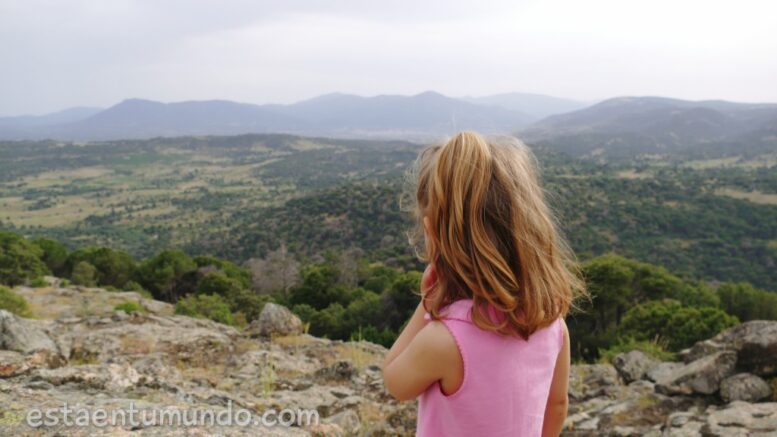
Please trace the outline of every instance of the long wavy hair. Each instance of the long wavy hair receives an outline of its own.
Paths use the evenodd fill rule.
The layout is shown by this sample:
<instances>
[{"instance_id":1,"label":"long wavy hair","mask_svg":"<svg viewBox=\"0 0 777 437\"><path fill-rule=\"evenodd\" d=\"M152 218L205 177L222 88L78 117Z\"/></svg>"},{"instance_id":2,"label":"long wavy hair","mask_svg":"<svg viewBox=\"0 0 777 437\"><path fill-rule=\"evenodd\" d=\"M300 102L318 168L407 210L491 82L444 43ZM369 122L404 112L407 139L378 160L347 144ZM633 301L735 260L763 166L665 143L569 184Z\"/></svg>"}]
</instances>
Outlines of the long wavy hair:
<instances>
[{"instance_id":1,"label":"long wavy hair","mask_svg":"<svg viewBox=\"0 0 777 437\"><path fill-rule=\"evenodd\" d=\"M574 255L560 235L538 180L536 159L528 147L515 137L485 138L475 132L463 131L444 143L428 146L420 153L411 176L415 186L414 214L416 224L410 243L420 247L419 256L435 268L437 280L426 294L424 305L434 321L441 317L441 309L456 300L468 298L474 301L471 317L474 323L482 329L525 338L559 318L567 315L577 296L586 294L585 285ZM424 217L428 222L428 229L424 225Z\"/></svg>"}]
</instances>

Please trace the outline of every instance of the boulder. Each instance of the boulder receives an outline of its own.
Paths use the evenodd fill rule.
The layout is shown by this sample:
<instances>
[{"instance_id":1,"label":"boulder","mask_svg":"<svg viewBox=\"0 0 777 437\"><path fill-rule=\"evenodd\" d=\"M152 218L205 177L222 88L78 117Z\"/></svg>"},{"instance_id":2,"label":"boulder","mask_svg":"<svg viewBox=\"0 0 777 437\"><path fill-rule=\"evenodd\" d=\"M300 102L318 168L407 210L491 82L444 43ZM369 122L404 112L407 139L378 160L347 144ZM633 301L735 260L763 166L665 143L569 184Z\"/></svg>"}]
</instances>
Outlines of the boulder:
<instances>
[{"instance_id":1,"label":"boulder","mask_svg":"<svg viewBox=\"0 0 777 437\"><path fill-rule=\"evenodd\" d=\"M729 437L772 436L777 435L777 403L760 403L754 404L741 401L735 401L728 404L723 409L708 411L706 422L701 430L702 435L713 437Z\"/></svg>"},{"instance_id":2,"label":"boulder","mask_svg":"<svg viewBox=\"0 0 777 437\"><path fill-rule=\"evenodd\" d=\"M647 372L658 365L659 361L638 350L634 350L629 352L616 355L613 359L612 363L616 370L626 383L630 383L637 380L644 378Z\"/></svg>"},{"instance_id":3,"label":"boulder","mask_svg":"<svg viewBox=\"0 0 777 437\"><path fill-rule=\"evenodd\" d=\"M284 306L272 303L267 303L263 308L258 319L254 320L250 325L246 331L251 337L269 337L273 335L298 335L303 333L303 326L300 319Z\"/></svg>"},{"instance_id":4,"label":"boulder","mask_svg":"<svg viewBox=\"0 0 777 437\"><path fill-rule=\"evenodd\" d=\"M720 392L721 398L727 402L738 401L755 402L771 397L772 391L768 383L761 378L755 375L747 373L742 373L727 378L722 381L720 385Z\"/></svg>"},{"instance_id":5,"label":"boulder","mask_svg":"<svg viewBox=\"0 0 777 437\"><path fill-rule=\"evenodd\" d=\"M661 362L651 369L646 373L646 378L651 381L656 382L666 378L674 371L683 366L683 363L675 362Z\"/></svg>"},{"instance_id":6,"label":"boulder","mask_svg":"<svg viewBox=\"0 0 777 437\"><path fill-rule=\"evenodd\" d=\"M5 310L0 310L0 349L14 351L26 354L40 350L47 350L53 352L58 352L56 345L48 335L31 321L19 317Z\"/></svg>"},{"instance_id":7,"label":"boulder","mask_svg":"<svg viewBox=\"0 0 777 437\"><path fill-rule=\"evenodd\" d=\"M737 366L739 370L752 373L761 376L768 376L777 374L777 321L751 321L730 328L720 333L711 339L698 342L691 349L687 355L686 361L691 361L724 350L732 350L737 352Z\"/></svg>"},{"instance_id":8,"label":"boulder","mask_svg":"<svg viewBox=\"0 0 777 437\"><path fill-rule=\"evenodd\" d=\"M688 394L696 393L710 395L718 391L722 380L734 373L738 355L732 351L721 351L684 365L671 372L662 379L657 382L656 391L665 395Z\"/></svg>"}]
</instances>

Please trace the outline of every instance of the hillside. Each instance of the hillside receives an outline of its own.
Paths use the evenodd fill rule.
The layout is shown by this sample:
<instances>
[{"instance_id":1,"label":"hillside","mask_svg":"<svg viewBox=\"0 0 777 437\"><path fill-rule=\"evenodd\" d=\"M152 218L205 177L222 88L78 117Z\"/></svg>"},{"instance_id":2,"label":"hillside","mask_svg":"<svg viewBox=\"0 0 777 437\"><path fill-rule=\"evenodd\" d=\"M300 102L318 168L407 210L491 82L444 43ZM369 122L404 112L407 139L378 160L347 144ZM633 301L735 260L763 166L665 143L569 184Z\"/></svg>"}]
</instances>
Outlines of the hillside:
<instances>
[{"instance_id":1,"label":"hillside","mask_svg":"<svg viewBox=\"0 0 777 437\"><path fill-rule=\"evenodd\" d=\"M415 159L421 145L398 141L342 140L281 135L246 135L229 137L190 137L102 142L85 145L51 142L0 142L0 229L53 238L72 248L92 244L121 249L144 258L169 247L183 248L194 254L223 256L240 264L251 258L263 258L284 244L295 256L314 257L328 250L361 250L368 258L413 268L414 258L405 236L411 225L407 211L401 211L399 197L407 188L405 173ZM766 289L777 282L777 196L777 153L756 158L732 157L722 160L675 161L622 161L617 164L572 159L544 148L535 148L541 163L548 196L575 251L584 260L610 251L663 266L687 276L712 281L747 281Z\"/></svg>"},{"instance_id":2,"label":"hillside","mask_svg":"<svg viewBox=\"0 0 777 437\"><path fill-rule=\"evenodd\" d=\"M584 156L616 159L631 158L641 155L661 155L673 157L713 157L743 155L751 157L777 150L777 104L749 104L720 101L689 101L656 97L622 97L610 99L580 110L551 116L520 131L519 135L530 143L541 145L576 156Z\"/></svg>"},{"instance_id":3,"label":"hillside","mask_svg":"<svg viewBox=\"0 0 777 437\"><path fill-rule=\"evenodd\" d=\"M416 402L396 403L383 387L379 364L386 349L364 341L332 341L303 334L300 322L280 307L267 305L256 323L243 330L202 319L172 314L170 305L147 299L133 292L111 292L96 288L62 286L56 278L48 278L52 285L37 288L17 287L16 292L30 302L36 318L27 320L0 309L0 380L2 417L0 432L4 435L77 436L123 435L134 436L207 435L341 436L360 435L413 435L416 415ZM570 410L562 436L581 437L604 435L670 435L741 436L777 433L777 403L770 402L773 388L764 381L777 370L777 322L752 322L729 329L711 340L699 343L684 353L684 362L661 362L637 351L615 356L612 364L573 365L570 377ZM320 424L270 428L199 424L184 428L149 424L100 427L68 427L62 424L30 428L24 421L30 409L60 408L65 401L73 411L78 409L103 410L155 409L185 413L196 409L220 412L248 409L251 420L260 423L262 413L273 407L317 410ZM116 303L134 302L135 310L115 311Z\"/></svg>"}]
</instances>

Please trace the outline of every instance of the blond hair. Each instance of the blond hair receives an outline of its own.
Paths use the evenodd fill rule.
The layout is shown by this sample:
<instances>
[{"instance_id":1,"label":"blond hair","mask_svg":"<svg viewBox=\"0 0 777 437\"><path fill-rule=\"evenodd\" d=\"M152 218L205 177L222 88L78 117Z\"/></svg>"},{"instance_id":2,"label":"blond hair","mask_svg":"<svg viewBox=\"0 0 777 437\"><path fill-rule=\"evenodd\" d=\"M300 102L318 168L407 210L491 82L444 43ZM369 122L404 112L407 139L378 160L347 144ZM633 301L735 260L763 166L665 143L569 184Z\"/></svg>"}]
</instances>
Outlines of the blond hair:
<instances>
[{"instance_id":1,"label":"blond hair","mask_svg":"<svg viewBox=\"0 0 777 437\"><path fill-rule=\"evenodd\" d=\"M475 132L463 131L443 144L427 146L419 155L414 171L416 231L411 238L412 243L424 242L421 258L433 265L438 279L426 296L424 303L433 320L440 319L440 309L456 300L467 298L473 299L472 320L481 329L527 338L536 331L568 313L577 295L585 294L585 286L573 254L559 234L554 217L547 205L536 174L536 159L529 149L518 139L510 137L488 140ZM428 232L424 232L424 216L430 222Z\"/></svg>"}]
</instances>

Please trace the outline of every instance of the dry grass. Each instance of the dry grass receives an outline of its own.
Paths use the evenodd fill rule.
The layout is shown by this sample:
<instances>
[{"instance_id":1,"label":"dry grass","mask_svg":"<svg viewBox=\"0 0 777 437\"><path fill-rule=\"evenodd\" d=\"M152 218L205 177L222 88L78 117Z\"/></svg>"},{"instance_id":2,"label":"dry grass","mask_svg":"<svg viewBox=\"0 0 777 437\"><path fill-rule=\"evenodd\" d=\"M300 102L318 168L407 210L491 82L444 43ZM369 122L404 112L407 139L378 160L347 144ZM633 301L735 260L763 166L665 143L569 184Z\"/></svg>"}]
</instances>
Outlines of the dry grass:
<instances>
[{"instance_id":1,"label":"dry grass","mask_svg":"<svg viewBox=\"0 0 777 437\"><path fill-rule=\"evenodd\" d=\"M752 191L750 192L738 190L730 188L715 189L715 195L725 196L749 201L754 203L770 205L777 205L777 194L765 193L758 191Z\"/></svg>"}]
</instances>

